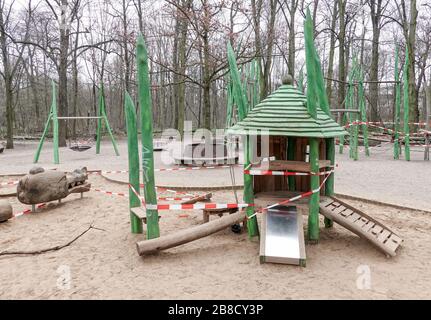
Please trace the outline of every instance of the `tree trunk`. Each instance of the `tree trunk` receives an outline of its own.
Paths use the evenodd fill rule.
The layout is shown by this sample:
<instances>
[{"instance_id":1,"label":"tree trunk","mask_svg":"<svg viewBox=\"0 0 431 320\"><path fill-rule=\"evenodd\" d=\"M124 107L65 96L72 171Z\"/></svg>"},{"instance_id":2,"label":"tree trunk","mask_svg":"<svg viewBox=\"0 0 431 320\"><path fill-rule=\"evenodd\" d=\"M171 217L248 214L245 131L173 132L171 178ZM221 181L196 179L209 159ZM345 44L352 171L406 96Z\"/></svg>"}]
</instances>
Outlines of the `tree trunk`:
<instances>
[{"instance_id":1,"label":"tree trunk","mask_svg":"<svg viewBox=\"0 0 431 320\"><path fill-rule=\"evenodd\" d=\"M289 73L292 77L294 80L295 78L295 49L296 45L295 38L295 18L298 0L291 0L290 17L289 39L288 63L288 67Z\"/></svg>"},{"instance_id":2,"label":"tree trunk","mask_svg":"<svg viewBox=\"0 0 431 320\"><path fill-rule=\"evenodd\" d=\"M5 93L6 115L7 132L6 133L7 144L6 147L8 149L14 149L13 132L13 121L14 117L13 102L13 90L11 70L8 48L5 22L3 18L3 3L0 3L0 42L2 54L3 73L5 85Z\"/></svg>"},{"instance_id":3,"label":"tree trunk","mask_svg":"<svg viewBox=\"0 0 431 320\"><path fill-rule=\"evenodd\" d=\"M373 34L372 45L372 51L370 73L369 79L373 82L369 84L370 97L369 102L370 100L371 117L371 121L376 122L380 120L379 113L379 85L377 82L379 79L379 43L381 28L380 23L382 11L382 0L370 0L369 4L371 13L371 18Z\"/></svg>"},{"instance_id":4,"label":"tree trunk","mask_svg":"<svg viewBox=\"0 0 431 320\"><path fill-rule=\"evenodd\" d=\"M345 37L346 33L345 26L346 19L345 16L346 0L339 0L339 21L340 26L339 37L339 69L338 78L340 82L339 84L338 97L338 104L340 108L344 106L346 93L345 88L346 77L345 62Z\"/></svg>"},{"instance_id":5,"label":"tree trunk","mask_svg":"<svg viewBox=\"0 0 431 320\"><path fill-rule=\"evenodd\" d=\"M186 62L186 52L188 25L188 19L182 16L180 22L180 28L179 32L180 40L179 38L178 57L178 70L180 75L178 79L179 80L178 89L178 129L181 134L184 130L185 112L186 105L185 96L186 85L185 87ZM188 11L192 4L192 0L186 0L184 4L183 9Z\"/></svg>"},{"instance_id":6,"label":"tree trunk","mask_svg":"<svg viewBox=\"0 0 431 320\"><path fill-rule=\"evenodd\" d=\"M416 62L415 55L416 35L417 21L418 13L416 4L416 0L411 0L410 16L409 33L408 39L409 57L409 95L410 104L409 109L409 116L411 122L419 122L418 92L416 90L415 68ZM416 129L413 125L410 129L414 130Z\"/></svg>"},{"instance_id":7,"label":"tree trunk","mask_svg":"<svg viewBox=\"0 0 431 320\"><path fill-rule=\"evenodd\" d=\"M327 78L332 79L334 75L334 66L335 48L336 36L335 32L336 24L338 9L338 2L334 0L333 13L332 11L331 32L330 43L329 56L328 67ZM332 81L328 80L327 83L327 87L326 89L329 103L331 103L332 97Z\"/></svg>"},{"instance_id":8,"label":"tree trunk","mask_svg":"<svg viewBox=\"0 0 431 320\"><path fill-rule=\"evenodd\" d=\"M58 110L59 116L68 116L68 98L67 91L68 93L67 74L68 59L69 47L69 32L69 28L67 20L67 16L68 0L61 0L61 6L60 37L60 53L58 73L59 77L58 94L58 98L59 106ZM67 121L59 121L59 147L66 147L67 131Z\"/></svg>"}]
</instances>

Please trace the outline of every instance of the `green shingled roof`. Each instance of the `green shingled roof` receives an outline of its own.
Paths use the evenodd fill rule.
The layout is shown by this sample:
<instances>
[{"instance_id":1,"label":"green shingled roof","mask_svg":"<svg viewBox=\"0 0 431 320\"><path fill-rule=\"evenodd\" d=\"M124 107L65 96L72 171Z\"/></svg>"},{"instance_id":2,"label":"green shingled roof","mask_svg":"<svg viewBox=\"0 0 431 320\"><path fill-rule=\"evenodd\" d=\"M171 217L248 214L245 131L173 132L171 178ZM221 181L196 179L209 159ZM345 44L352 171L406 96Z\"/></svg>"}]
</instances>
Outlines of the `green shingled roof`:
<instances>
[{"instance_id":1,"label":"green shingled roof","mask_svg":"<svg viewBox=\"0 0 431 320\"><path fill-rule=\"evenodd\" d=\"M276 136L302 137L325 138L329 138L343 136L348 134L343 128L319 108L317 108L317 119L312 118L308 112L306 106L307 98L296 88L290 85L283 85L276 91L254 108L247 116L244 120L238 123L227 132L230 134L237 134L241 135L254 134L262 134L252 132L258 130L264 130L269 132L269 135Z\"/></svg>"}]
</instances>

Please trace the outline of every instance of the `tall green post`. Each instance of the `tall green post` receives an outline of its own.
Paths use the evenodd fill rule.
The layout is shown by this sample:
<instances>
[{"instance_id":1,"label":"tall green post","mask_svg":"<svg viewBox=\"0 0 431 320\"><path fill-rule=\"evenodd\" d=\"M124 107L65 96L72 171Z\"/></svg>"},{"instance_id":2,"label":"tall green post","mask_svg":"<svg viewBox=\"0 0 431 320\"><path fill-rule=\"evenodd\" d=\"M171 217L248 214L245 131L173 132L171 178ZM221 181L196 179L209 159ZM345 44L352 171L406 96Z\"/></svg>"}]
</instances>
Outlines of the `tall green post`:
<instances>
[{"instance_id":1,"label":"tall green post","mask_svg":"<svg viewBox=\"0 0 431 320\"><path fill-rule=\"evenodd\" d=\"M320 192L314 192L310 199L309 208L308 233L308 240L315 243L319 241L319 214ZM310 138L310 161L311 171L316 173L320 171L319 164L319 140L316 138ZM311 178L311 189L314 191L319 189L320 185L320 176L314 174Z\"/></svg>"},{"instance_id":2,"label":"tall green post","mask_svg":"<svg viewBox=\"0 0 431 320\"><path fill-rule=\"evenodd\" d=\"M310 10L308 8L306 18L304 25L305 51L306 56L307 78L307 110L311 117L317 120L317 111L319 107L327 114L331 117L330 113L328 100L326 94L320 63L314 44L313 22L311 16ZM309 206L308 233L308 240L312 243L317 243L319 240L319 214L320 192L318 191L320 187L320 175L314 175L310 177L311 183L311 188L313 192L310 199ZM315 138L309 138L310 154L310 166L312 172L317 173L320 171L319 160L319 139Z\"/></svg>"},{"instance_id":3,"label":"tall green post","mask_svg":"<svg viewBox=\"0 0 431 320\"><path fill-rule=\"evenodd\" d=\"M235 55L232 47L230 43L228 43L228 59L233 87L232 89L234 98L238 112L239 121L242 121L247 115L248 108L246 98L242 90L242 87ZM249 175L244 175L244 200L246 204L254 205L253 178ZM249 237L251 238L259 236L259 230L256 215L248 220L247 224ZM246 136L244 139L244 167L247 168L251 162L251 151L250 137ZM255 207L249 207L246 211L248 217L254 216Z\"/></svg>"},{"instance_id":4,"label":"tall green post","mask_svg":"<svg viewBox=\"0 0 431 320\"><path fill-rule=\"evenodd\" d=\"M138 141L137 118L134 104L128 92L126 92L125 101L125 110L127 131L128 147L129 180L130 185L134 188L136 192L140 193L140 171ZM137 234L143 233L143 227L142 220L130 211L131 225L131 229L132 233ZM141 201L133 191L129 187L129 205L130 209L140 207L141 205Z\"/></svg>"},{"instance_id":5,"label":"tall green post","mask_svg":"<svg viewBox=\"0 0 431 320\"><path fill-rule=\"evenodd\" d=\"M399 71L399 48L397 45L396 49L395 68L395 89L396 93L394 125L394 132L395 130L394 139L394 159L399 161L400 157L400 152L401 148L400 143L400 132L401 110L401 85Z\"/></svg>"},{"instance_id":6,"label":"tall green post","mask_svg":"<svg viewBox=\"0 0 431 320\"><path fill-rule=\"evenodd\" d=\"M157 196L155 186L153 144L153 120L151 94L151 89L149 77L148 55L143 36L139 35L137 42L137 61L139 102L141 113L142 147L142 158L143 174L144 192L146 203L150 205L157 205ZM150 239L158 238L160 235L158 210L152 210L146 209L147 219L147 238Z\"/></svg>"},{"instance_id":7,"label":"tall green post","mask_svg":"<svg viewBox=\"0 0 431 320\"><path fill-rule=\"evenodd\" d=\"M409 52L408 47L406 47L406 59L404 69L404 122L405 144L405 157L406 161L410 161L411 157L410 152L410 138L409 115L409 92L408 88L409 84L409 57L408 58Z\"/></svg>"}]
</instances>

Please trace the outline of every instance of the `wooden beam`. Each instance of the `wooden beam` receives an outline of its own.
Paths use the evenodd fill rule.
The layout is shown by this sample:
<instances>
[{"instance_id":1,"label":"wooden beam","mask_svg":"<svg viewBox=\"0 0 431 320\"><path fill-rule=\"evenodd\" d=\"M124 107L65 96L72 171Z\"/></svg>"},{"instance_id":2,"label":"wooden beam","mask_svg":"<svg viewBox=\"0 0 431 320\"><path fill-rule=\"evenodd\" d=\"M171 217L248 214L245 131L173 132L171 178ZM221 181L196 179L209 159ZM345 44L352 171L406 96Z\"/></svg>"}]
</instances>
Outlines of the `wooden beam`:
<instances>
[{"instance_id":1,"label":"wooden beam","mask_svg":"<svg viewBox=\"0 0 431 320\"><path fill-rule=\"evenodd\" d=\"M175 247L206 237L243 221L247 218L245 212L239 212L208 223L184 230L174 234L154 239L143 241L137 243L137 251L140 256L157 253L157 252Z\"/></svg>"}]
</instances>

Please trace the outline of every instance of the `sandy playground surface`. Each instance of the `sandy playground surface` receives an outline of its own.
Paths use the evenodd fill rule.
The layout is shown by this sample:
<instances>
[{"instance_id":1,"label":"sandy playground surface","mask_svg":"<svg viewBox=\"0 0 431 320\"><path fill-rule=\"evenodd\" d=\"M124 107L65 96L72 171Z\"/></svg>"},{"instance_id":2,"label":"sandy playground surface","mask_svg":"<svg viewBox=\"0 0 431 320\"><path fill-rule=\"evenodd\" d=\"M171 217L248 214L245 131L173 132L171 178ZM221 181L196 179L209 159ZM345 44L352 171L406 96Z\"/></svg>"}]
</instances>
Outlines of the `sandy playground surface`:
<instances>
[{"instance_id":1,"label":"sandy playground surface","mask_svg":"<svg viewBox=\"0 0 431 320\"><path fill-rule=\"evenodd\" d=\"M34 256L0 256L0 299L7 299L202 299L368 299L431 299L431 272L428 266L431 256L429 237L431 230L430 213L395 208L347 200L351 204L368 213L401 235L405 241L396 258L389 259L366 242L338 225L329 230L321 228L321 242L316 246L307 246L307 268L269 264L261 265L259 261L259 242L248 241L247 234L237 235L228 230L154 256L140 258L134 244L145 236L131 234L127 199L89 192L82 201L75 194L60 204L52 204L35 214L22 216L0 225L0 251L32 251L65 244L92 226L90 230L71 245L60 250ZM339 157L340 167L337 182L337 192L405 205L410 205L429 211L430 185L430 165L420 161L421 154L411 163L390 161L390 153L379 151L371 159L353 163L344 156ZM124 169L128 167L123 155L120 160L112 155L108 145L104 145L105 156L99 158L91 154L74 154L69 160L67 151L61 151L65 163L59 168L72 169L84 165L105 170ZM26 172L30 168L34 147L21 146L0 158L0 173ZM162 234L167 234L202 223L202 213L193 210L188 217L179 217L185 212L162 212L161 228ZM107 181L99 176L91 176L90 181L94 187L117 192L127 192L127 187ZM357 284L365 265L371 272L371 288L359 289ZM232 202L235 198L230 190L214 192L214 202ZM46 168L52 168L50 153L45 151L42 163ZM10 198L16 212L29 208ZM65 272L70 272L70 287L62 282ZM410 176L408 181L400 179L407 173L413 173L419 170L423 173ZM15 180L5 176L0 182ZM122 155L126 150L121 142Z\"/></svg>"}]
</instances>

